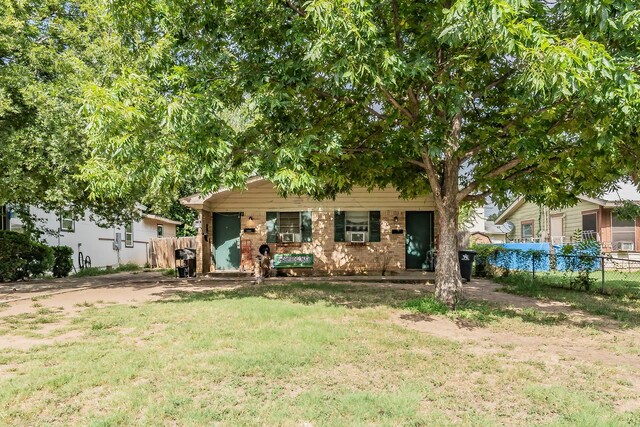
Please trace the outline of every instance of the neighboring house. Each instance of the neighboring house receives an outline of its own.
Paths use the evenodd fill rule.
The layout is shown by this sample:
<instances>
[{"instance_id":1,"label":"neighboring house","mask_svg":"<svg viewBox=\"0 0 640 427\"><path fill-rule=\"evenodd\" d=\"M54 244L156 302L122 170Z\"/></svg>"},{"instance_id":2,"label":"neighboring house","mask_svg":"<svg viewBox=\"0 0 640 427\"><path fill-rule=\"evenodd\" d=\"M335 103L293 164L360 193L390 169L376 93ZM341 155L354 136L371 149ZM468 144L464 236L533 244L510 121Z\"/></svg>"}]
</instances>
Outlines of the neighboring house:
<instances>
[{"instance_id":1,"label":"neighboring house","mask_svg":"<svg viewBox=\"0 0 640 427\"><path fill-rule=\"evenodd\" d=\"M197 268L200 273L215 270L251 270L260 245L268 243L272 254L312 254L314 272L334 274L433 269L435 205L432 196L409 200L402 200L396 191L391 189L368 191L363 188L354 188L350 194L340 194L333 200L316 201L307 197L280 197L270 182L263 179L253 179L247 183L247 191L223 190L204 196L198 194L181 199L181 203L198 211L201 225L197 238Z\"/></svg>"},{"instance_id":2,"label":"neighboring house","mask_svg":"<svg viewBox=\"0 0 640 427\"><path fill-rule=\"evenodd\" d=\"M517 242L549 242L554 244L571 243L576 230L580 230L581 237L585 239L594 239L600 242L604 252L640 252L640 219L628 220L617 217L614 210L620 204L621 200L640 202L640 192L631 184L621 183L617 191L605 194L601 198L578 197L578 204L562 209L551 209L528 202L521 198L517 200L506 209L497 219L497 223L512 223L514 228L511 240Z\"/></svg>"},{"instance_id":3,"label":"neighboring house","mask_svg":"<svg viewBox=\"0 0 640 427\"><path fill-rule=\"evenodd\" d=\"M474 243L483 244L491 244L504 243L507 241L507 237L511 229L505 225L497 225L492 221L488 221L484 220L483 223L484 227L480 230L471 233L470 241Z\"/></svg>"},{"instance_id":4,"label":"neighboring house","mask_svg":"<svg viewBox=\"0 0 640 427\"><path fill-rule=\"evenodd\" d=\"M508 226L502 225L497 225L492 221L488 221L487 218L490 205L476 208L475 216L472 219L472 224L468 227L469 237L469 242L473 244L481 244L502 243L506 243L506 237L510 230Z\"/></svg>"},{"instance_id":5,"label":"neighboring house","mask_svg":"<svg viewBox=\"0 0 640 427\"><path fill-rule=\"evenodd\" d=\"M71 218L61 217L38 208L30 207L30 213L38 219L38 224L45 232L42 238L49 246L70 246L74 251L74 267L79 268L78 253L82 253L84 257L89 256L93 267L115 266L119 264L128 263L143 265L149 261L148 244L152 237L176 237L176 227L180 222L153 215L146 215L140 220L126 225L106 228L100 226L91 220L89 212L85 212L84 217L77 221ZM10 210L3 205L0 209L1 229L21 232L23 228L22 222L16 217L12 217ZM115 244L118 238L121 243L118 251Z\"/></svg>"}]
</instances>

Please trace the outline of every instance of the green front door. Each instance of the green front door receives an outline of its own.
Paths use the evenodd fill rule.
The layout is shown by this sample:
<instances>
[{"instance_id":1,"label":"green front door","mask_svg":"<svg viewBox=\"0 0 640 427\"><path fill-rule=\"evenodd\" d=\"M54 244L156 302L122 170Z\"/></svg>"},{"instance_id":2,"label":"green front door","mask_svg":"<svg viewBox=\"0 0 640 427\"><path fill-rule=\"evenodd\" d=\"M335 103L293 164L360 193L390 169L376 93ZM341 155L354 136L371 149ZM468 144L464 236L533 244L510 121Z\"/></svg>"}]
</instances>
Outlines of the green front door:
<instances>
[{"instance_id":1,"label":"green front door","mask_svg":"<svg viewBox=\"0 0 640 427\"><path fill-rule=\"evenodd\" d=\"M433 239L434 223L434 214L430 211L408 211L406 214L406 269L434 270L433 257L433 253L434 243Z\"/></svg>"},{"instance_id":2,"label":"green front door","mask_svg":"<svg viewBox=\"0 0 640 427\"><path fill-rule=\"evenodd\" d=\"M240 266L240 213L213 213L214 244L214 261L216 270L237 270Z\"/></svg>"}]
</instances>

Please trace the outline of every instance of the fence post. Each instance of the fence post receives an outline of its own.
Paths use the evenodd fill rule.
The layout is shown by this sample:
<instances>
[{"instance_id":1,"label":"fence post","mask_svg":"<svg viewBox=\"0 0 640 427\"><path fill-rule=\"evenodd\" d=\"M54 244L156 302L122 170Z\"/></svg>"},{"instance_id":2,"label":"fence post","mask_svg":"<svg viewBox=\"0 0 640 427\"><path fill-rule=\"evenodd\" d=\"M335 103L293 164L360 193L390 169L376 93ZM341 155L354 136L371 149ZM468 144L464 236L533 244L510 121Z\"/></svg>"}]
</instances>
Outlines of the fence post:
<instances>
[{"instance_id":1,"label":"fence post","mask_svg":"<svg viewBox=\"0 0 640 427\"><path fill-rule=\"evenodd\" d=\"M601 256L600 258L601 262L601 293L604 294L605 278L605 264L604 257Z\"/></svg>"},{"instance_id":2,"label":"fence post","mask_svg":"<svg viewBox=\"0 0 640 427\"><path fill-rule=\"evenodd\" d=\"M532 253L532 278L535 279L535 255L536 254Z\"/></svg>"}]
</instances>

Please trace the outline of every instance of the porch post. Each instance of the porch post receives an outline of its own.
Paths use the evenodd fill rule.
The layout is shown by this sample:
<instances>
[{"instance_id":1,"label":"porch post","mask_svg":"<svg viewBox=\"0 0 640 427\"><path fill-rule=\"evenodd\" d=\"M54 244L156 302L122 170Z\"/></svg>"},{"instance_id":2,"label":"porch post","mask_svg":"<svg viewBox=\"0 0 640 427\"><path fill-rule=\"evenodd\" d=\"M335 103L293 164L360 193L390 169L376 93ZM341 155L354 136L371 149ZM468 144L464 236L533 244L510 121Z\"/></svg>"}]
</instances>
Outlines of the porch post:
<instances>
[{"instance_id":1,"label":"porch post","mask_svg":"<svg viewBox=\"0 0 640 427\"><path fill-rule=\"evenodd\" d=\"M213 235L212 234L212 213L203 209L198 211L199 219L201 222L201 227L196 237L196 265L197 263L196 272L199 274L205 274L211 271L211 247Z\"/></svg>"}]
</instances>

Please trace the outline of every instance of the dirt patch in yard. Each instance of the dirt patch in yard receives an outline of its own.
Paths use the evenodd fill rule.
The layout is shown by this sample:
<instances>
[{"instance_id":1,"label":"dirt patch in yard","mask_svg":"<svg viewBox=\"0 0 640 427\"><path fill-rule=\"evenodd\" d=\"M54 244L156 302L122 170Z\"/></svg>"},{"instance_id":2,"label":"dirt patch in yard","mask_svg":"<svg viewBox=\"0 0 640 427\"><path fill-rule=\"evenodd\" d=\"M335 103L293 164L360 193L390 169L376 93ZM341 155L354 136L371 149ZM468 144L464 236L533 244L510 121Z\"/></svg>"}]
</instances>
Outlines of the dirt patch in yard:
<instances>
[{"instance_id":1,"label":"dirt patch in yard","mask_svg":"<svg viewBox=\"0 0 640 427\"><path fill-rule=\"evenodd\" d=\"M547 334L537 336L528 334L521 330L514 332L508 330L498 331L488 327L470 327L461 325L454 320L438 316L433 316L397 313L393 316L393 321L405 327L434 336L465 343L465 347L478 354L501 353L513 360L524 361L544 361L548 363L558 363L563 360L572 359L592 363L615 366L624 365L635 368L640 372L640 354L630 355L617 354L610 348L621 344L636 345L640 343L640 332L628 330L621 330L614 332L597 333L590 337L571 326L559 325L549 326ZM547 332L545 328L537 333Z\"/></svg>"},{"instance_id":2,"label":"dirt patch in yard","mask_svg":"<svg viewBox=\"0 0 640 427\"><path fill-rule=\"evenodd\" d=\"M0 341L0 350L7 349L11 349L24 351L36 346L43 345L55 345L77 340L81 338L83 334L79 331L71 331L54 337L40 338L35 338L19 336L4 335ZM2 375L1 370L0 375Z\"/></svg>"}]
</instances>

